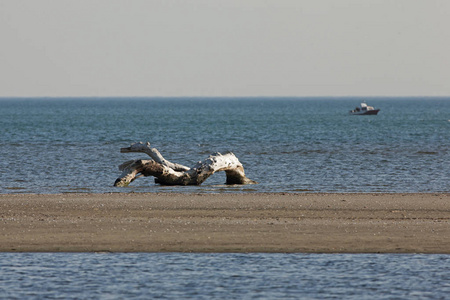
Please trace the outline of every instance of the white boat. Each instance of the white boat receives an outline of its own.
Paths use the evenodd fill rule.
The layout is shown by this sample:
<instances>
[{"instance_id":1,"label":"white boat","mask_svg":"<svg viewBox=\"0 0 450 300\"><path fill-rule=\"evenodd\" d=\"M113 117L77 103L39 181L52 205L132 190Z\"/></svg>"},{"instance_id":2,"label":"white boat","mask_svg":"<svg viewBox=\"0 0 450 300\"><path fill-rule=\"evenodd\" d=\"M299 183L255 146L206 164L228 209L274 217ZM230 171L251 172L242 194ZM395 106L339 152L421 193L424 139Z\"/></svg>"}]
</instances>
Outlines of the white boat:
<instances>
[{"instance_id":1,"label":"white boat","mask_svg":"<svg viewBox=\"0 0 450 300\"><path fill-rule=\"evenodd\" d=\"M350 111L350 114L355 115L377 115L380 110L381 109L375 109L374 107L370 106L369 106L364 102L360 104L360 107L356 107L355 109Z\"/></svg>"}]
</instances>

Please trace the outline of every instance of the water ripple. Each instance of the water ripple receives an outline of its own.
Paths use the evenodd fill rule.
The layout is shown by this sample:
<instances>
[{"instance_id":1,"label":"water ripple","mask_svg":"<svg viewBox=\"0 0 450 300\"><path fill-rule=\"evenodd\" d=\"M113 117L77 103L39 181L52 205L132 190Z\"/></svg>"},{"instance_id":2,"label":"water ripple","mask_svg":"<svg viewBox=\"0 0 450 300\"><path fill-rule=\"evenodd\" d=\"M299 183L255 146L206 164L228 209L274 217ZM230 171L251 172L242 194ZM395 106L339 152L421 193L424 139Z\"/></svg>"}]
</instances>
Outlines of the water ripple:
<instances>
[{"instance_id":1,"label":"water ripple","mask_svg":"<svg viewBox=\"0 0 450 300\"><path fill-rule=\"evenodd\" d=\"M38 253L0 253L0 290L2 297L9 299L120 299L128 298L141 299L161 298L166 299L295 299L302 298L325 299L331 298L346 299L384 299L401 298L444 299L450 292L449 276L450 264L447 255L339 254L197 254L175 253L134 254Z\"/></svg>"}]
</instances>

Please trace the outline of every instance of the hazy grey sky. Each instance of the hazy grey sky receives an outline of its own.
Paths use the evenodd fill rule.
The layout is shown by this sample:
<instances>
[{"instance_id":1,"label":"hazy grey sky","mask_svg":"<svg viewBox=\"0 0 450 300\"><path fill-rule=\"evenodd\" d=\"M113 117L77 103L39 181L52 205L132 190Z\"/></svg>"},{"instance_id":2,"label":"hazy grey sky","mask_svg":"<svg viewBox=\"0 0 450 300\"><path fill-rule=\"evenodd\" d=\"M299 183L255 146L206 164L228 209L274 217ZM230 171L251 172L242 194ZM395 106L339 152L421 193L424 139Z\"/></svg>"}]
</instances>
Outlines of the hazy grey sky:
<instances>
[{"instance_id":1,"label":"hazy grey sky","mask_svg":"<svg viewBox=\"0 0 450 300\"><path fill-rule=\"evenodd\" d=\"M435 96L450 95L450 0L189 0L0 0L0 96L333 96L384 95L399 96L422 95Z\"/></svg>"}]
</instances>

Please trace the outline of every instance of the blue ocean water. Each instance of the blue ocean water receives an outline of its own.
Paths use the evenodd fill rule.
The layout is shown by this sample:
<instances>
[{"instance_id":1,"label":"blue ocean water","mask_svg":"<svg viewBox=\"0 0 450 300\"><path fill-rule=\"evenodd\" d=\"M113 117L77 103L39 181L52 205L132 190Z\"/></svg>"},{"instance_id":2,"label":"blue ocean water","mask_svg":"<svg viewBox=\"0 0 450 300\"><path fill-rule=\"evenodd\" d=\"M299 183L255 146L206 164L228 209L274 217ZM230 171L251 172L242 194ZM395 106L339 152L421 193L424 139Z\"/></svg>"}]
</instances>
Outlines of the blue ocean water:
<instances>
[{"instance_id":1,"label":"blue ocean water","mask_svg":"<svg viewBox=\"0 0 450 300\"><path fill-rule=\"evenodd\" d=\"M237 254L137 253L96 254L74 253L0 253L0 297L6 299L223 299L446 299L450 293L450 264L447 255L428 255L332 254Z\"/></svg>"},{"instance_id":2,"label":"blue ocean water","mask_svg":"<svg viewBox=\"0 0 450 300\"><path fill-rule=\"evenodd\" d=\"M68 99L0 99L0 175L2 179L0 193L123 192L319 192L450 192L450 98L368 98L366 103L381 109L378 116L350 116L348 111L358 105L361 99L351 98L223 98L189 98L167 99L143 98L72 98ZM152 178L140 178L126 188L113 188L113 183L120 174L116 166L130 159L147 158L141 154L120 154L119 149L137 141L150 141L168 160L191 166L214 152L233 152L242 162L249 178L259 181L259 185L225 186L225 174L217 173L199 187L166 187L155 185Z\"/></svg>"}]
</instances>

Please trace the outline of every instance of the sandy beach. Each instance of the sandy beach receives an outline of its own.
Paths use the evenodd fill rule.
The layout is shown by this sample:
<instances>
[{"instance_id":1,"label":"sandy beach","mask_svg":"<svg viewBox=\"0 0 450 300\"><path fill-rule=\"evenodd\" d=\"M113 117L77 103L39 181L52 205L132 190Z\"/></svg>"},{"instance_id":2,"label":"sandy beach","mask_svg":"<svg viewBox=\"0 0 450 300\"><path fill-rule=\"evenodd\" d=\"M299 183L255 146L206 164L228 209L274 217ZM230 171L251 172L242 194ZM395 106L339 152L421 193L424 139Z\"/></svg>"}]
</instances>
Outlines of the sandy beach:
<instances>
[{"instance_id":1,"label":"sandy beach","mask_svg":"<svg viewBox=\"0 0 450 300\"><path fill-rule=\"evenodd\" d=\"M5 252L233 252L375 253L450 253L450 194L274 194L173 194L135 193L83 194L0 194L0 251Z\"/></svg>"}]
</instances>

